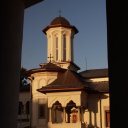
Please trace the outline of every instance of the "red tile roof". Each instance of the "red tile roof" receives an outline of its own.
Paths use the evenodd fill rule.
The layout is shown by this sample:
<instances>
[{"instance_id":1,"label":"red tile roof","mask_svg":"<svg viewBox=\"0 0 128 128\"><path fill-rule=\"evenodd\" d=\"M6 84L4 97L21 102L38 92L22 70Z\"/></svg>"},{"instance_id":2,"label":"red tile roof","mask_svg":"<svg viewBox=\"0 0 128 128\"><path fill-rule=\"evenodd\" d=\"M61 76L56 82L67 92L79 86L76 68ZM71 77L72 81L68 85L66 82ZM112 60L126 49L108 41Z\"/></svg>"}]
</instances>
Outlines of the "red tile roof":
<instances>
[{"instance_id":1,"label":"red tile roof","mask_svg":"<svg viewBox=\"0 0 128 128\"><path fill-rule=\"evenodd\" d=\"M50 24L51 25L49 25L42 30L46 35L46 32L49 28L60 27L70 28L74 30L75 34L79 32L78 31L76 27L72 25L70 25L69 21L65 18L60 16L59 17L55 17Z\"/></svg>"},{"instance_id":2,"label":"red tile roof","mask_svg":"<svg viewBox=\"0 0 128 128\"><path fill-rule=\"evenodd\" d=\"M57 65L50 62L42 65L41 66L40 64L41 68L38 68L29 70L26 72L27 76L29 76L34 73L43 72L49 71L50 72L62 72L66 70L67 69L64 69L58 66Z\"/></svg>"},{"instance_id":3,"label":"red tile roof","mask_svg":"<svg viewBox=\"0 0 128 128\"><path fill-rule=\"evenodd\" d=\"M57 79L48 85L37 90L40 92L47 93L45 92L60 91L67 91L80 90L84 90L86 87L86 85L82 78L75 72L70 70L68 70L64 72L59 72L58 75Z\"/></svg>"},{"instance_id":4,"label":"red tile roof","mask_svg":"<svg viewBox=\"0 0 128 128\"><path fill-rule=\"evenodd\" d=\"M80 75L85 78L95 78L104 77L108 77L108 69L90 69L92 70L88 70L80 72Z\"/></svg>"}]
</instances>

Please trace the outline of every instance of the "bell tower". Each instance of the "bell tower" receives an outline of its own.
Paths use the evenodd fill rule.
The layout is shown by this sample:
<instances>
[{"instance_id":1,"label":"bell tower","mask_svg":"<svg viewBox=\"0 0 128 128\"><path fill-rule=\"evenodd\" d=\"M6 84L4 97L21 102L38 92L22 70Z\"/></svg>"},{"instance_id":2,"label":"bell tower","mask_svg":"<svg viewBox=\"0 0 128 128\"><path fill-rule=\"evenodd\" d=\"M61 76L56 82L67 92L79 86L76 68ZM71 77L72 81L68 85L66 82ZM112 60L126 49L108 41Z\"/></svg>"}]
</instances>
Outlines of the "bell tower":
<instances>
[{"instance_id":1,"label":"bell tower","mask_svg":"<svg viewBox=\"0 0 128 128\"><path fill-rule=\"evenodd\" d=\"M51 62L60 64L62 68L63 67L66 68L70 66L65 64L73 62L73 39L75 34L79 32L78 31L76 27L70 24L68 20L65 18L61 16L57 16L59 17L54 18L50 24L42 30L45 34L47 37L47 59L48 57L47 62Z\"/></svg>"}]
</instances>

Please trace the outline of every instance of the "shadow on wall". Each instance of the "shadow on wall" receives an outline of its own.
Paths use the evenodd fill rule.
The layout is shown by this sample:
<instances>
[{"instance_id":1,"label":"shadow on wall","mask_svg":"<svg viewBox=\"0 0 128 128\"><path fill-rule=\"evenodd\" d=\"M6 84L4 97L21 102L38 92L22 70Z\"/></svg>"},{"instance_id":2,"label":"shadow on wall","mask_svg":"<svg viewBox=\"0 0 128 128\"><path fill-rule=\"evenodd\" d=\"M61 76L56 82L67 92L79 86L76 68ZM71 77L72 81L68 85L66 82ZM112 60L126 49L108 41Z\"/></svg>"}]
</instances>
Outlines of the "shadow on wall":
<instances>
[{"instance_id":1,"label":"shadow on wall","mask_svg":"<svg viewBox=\"0 0 128 128\"><path fill-rule=\"evenodd\" d=\"M89 96L88 105L87 104L89 116L89 124L85 123L85 124L84 128L102 128L102 114L101 107L102 103L101 105L102 100L107 98L109 97L103 94L95 95L97 94L93 94ZM101 127L97 126L98 121L97 123L98 119L97 121L97 116L98 112L100 116L100 126ZM98 110L98 106L99 108L99 113ZM98 104L99 102L99 106Z\"/></svg>"}]
</instances>

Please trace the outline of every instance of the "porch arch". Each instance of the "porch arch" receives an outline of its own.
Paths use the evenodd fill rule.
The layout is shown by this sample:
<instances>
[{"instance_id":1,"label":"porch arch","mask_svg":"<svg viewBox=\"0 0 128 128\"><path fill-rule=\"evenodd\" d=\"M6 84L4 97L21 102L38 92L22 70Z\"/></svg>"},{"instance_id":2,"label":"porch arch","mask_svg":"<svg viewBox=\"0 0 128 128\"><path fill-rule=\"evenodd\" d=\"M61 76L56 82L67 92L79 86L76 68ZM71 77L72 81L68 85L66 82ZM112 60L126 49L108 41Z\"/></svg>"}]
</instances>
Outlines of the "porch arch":
<instances>
[{"instance_id":1,"label":"porch arch","mask_svg":"<svg viewBox=\"0 0 128 128\"><path fill-rule=\"evenodd\" d=\"M75 102L71 100L71 101L68 102L65 108L66 112L66 122L69 123L77 123L79 121L80 117L78 116L80 116L79 111L80 113L80 110L78 106L77 107Z\"/></svg>"},{"instance_id":2,"label":"porch arch","mask_svg":"<svg viewBox=\"0 0 128 128\"><path fill-rule=\"evenodd\" d=\"M63 121L63 109L61 103L58 101L56 101L52 106L51 111L51 115L52 123L62 123Z\"/></svg>"}]
</instances>

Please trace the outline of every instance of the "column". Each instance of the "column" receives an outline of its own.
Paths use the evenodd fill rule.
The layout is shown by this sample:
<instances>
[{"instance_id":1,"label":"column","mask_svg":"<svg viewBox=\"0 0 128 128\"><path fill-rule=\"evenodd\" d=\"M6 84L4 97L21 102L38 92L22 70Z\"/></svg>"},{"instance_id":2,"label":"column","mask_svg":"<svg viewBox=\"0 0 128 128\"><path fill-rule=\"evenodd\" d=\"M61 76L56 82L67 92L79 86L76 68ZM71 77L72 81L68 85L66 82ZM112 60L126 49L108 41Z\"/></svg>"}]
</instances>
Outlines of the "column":
<instances>
[{"instance_id":1,"label":"column","mask_svg":"<svg viewBox=\"0 0 128 128\"><path fill-rule=\"evenodd\" d=\"M63 123L67 122L66 121L66 115L65 106L63 109Z\"/></svg>"},{"instance_id":2,"label":"column","mask_svg":"<svg viewBox=\"0 0 128 128\"><path fill-rule=\"evenodd\" d=\"M80 112L80 107L78 107L78 122L80 122L80 115L81 117Z\"/></svg>"},{"instance_id":3,"label":"column","mask_svg":"<svg viewBox=\"0 0 128 128\"><path fill-rule=\"evenodd\" d=\"M111 117L111 127L113 128L117 127L117 122L118 124L118 126L125 127L128 125L128 119L127 121L128 112L127 110L128 106L127 104L123 105L121 104L126 102L126 97L128 97L127 88L127 70L125 69L128 69L128 56L127 58L128 52L128 46L127 48L128 37L127 33L128 29L128 14L127 16L128 8L126 5L127 5L126 0L123 1L119 0L120 1L114 0L106 0L107 18L107 28L108 52L108 59L109 75L110 95L111 95L110 99L110 103ZM118 95L121 100L121 102L120 103L117 99ZM118 111L118 116L114 113L117 113ZM119 67L118 69L117 71L117 67ZM115 86L116 84L116 88L115 90ZM119 72L120 74L120 75L118 74ZM122 85L124 86L119 86ZM121 118L118 117L120 116ZM119 95L120 93L120 97Z\"/></svg>"},{"instance_id":4,"label":"column","mask_svg":"<svg viewBox=\"0 0 128 128\"><path fill-rule=\"evenodd\" d=\"M49 122L52 122L52 119L51 108L49 108Z\"/></svg>"},{"instance_id":5,"label":"column","mask_svg":"<svg viewBox=\"0 0 128 128\"><path fill-rule=\"evenodd\" d=\"M1 19L0 23L1 27L1 33L0 37L1 37L0 53L1 63L0 61L1 73L1 94L0 94L2 98L0 109L1 113L0 123L0 127L5 128L17 128L17 121L18 103L19 87L20 83L20 79L21 59L22 40L23 26L23 22L24 10L24 6L23 1L19 0L8 0L4 1L1 1L2 6L1 15Z\"/></svg>"},{"instance_id":6,"label":"column","mask_svg":"<svg viewBox=\"0 0 128 128\"><path fill-rule=\"evenodd\" d=\"M81 110L81 122L84 122L84 109L82 105Z\"/></svg>"}]
</instances>

